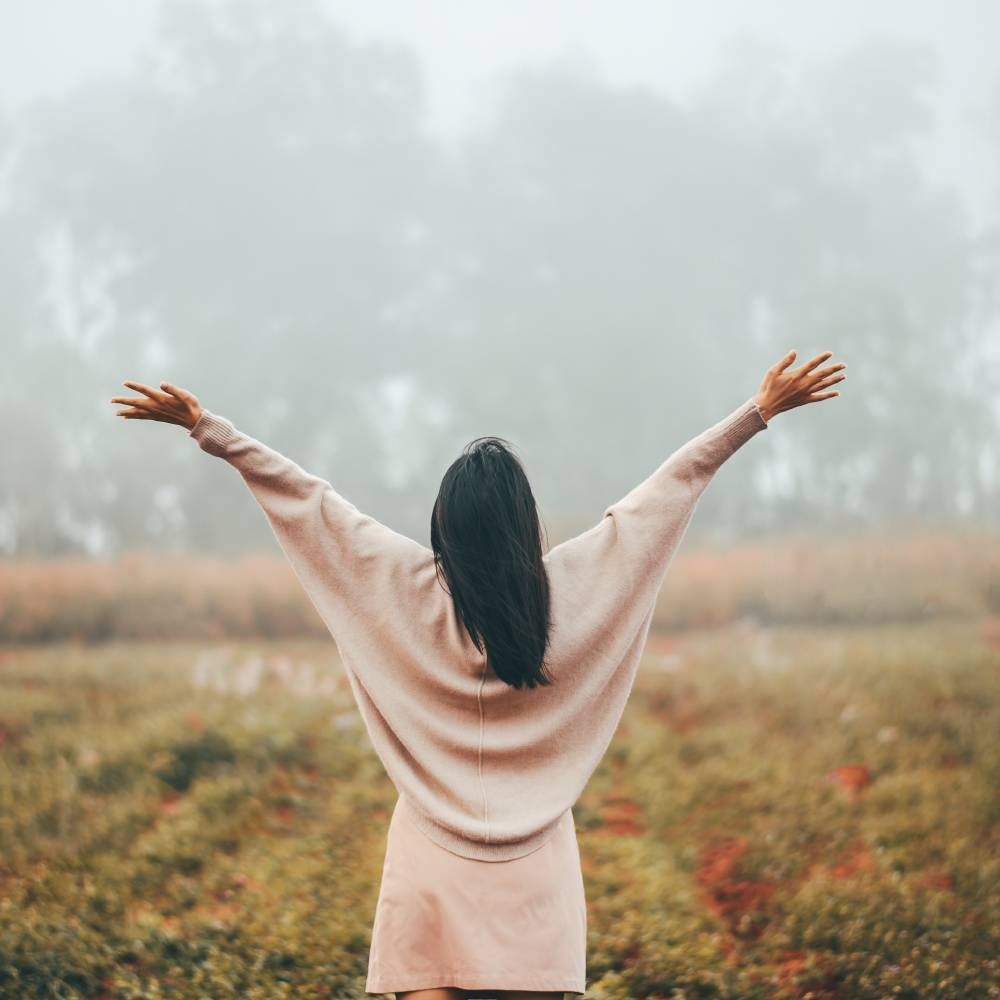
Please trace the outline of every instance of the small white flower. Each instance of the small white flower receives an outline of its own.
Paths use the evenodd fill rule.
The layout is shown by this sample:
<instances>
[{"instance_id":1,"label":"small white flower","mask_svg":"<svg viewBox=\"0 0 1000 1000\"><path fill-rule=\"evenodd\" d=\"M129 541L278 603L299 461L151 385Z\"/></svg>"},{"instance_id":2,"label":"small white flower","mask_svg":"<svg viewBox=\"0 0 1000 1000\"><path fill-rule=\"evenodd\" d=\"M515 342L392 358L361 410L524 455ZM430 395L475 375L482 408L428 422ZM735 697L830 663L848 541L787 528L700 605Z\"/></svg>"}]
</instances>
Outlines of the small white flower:
<instances>
[{"instance_id":1,"label":"small white flower","mask_svg":"<svg viewBox=\"0 0 1000 1000\"><path fill-rule=\"evenodd\" d=\"M355 727L358 722L358 715L355 709L336 713L332 718L332 724L335 729L341 730Z\"/></svg>"},{"instance_id":2,"label":"small white flower","mask_svg":"<svg viewBox=\"0 0 1000 1000\"><path fill-rule=\"evenodd\" d=\"M846 705L840 714L840 721L846 723L853 721L859 717L862 713L860 707L852 703L847 705Z\"/></svg>"}]
</instances>

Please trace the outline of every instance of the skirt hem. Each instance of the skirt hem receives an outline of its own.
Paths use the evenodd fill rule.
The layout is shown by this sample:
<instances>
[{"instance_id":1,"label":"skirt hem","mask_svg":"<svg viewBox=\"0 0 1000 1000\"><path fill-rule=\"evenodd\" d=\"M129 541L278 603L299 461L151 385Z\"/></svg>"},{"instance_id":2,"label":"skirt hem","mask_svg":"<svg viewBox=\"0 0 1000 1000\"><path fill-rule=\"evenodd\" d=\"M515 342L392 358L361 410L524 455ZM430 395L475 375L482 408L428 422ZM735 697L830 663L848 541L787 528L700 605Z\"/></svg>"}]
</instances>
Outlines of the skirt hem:
<instances>
[{"instance_id":1,"label":"skirt hem","mask_svg":"<svg viewBox=\"0 0 1000 1000\"><path fill-rule=\"evenodd\" d=\"M532 991L559 991L583 995L586 991L586 983L577 976L540 975L536 976L490 974L479 971L464 972L460 969L436 973L395 971L391 973L381 972L370 974L366 983L365 992L369 994L379 994L436 988L481 989Z\"/></svg>"}]
</instances>

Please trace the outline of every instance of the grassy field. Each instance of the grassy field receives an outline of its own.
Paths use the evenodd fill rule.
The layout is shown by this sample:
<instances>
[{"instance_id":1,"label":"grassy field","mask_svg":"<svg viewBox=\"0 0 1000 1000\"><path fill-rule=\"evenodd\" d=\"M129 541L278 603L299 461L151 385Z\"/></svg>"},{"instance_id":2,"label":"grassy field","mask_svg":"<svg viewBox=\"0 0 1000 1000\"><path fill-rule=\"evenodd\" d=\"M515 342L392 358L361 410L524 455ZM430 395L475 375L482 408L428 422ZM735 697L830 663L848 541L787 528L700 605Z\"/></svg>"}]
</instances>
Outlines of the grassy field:
<instances>
[{"instance_id":1,"label":"grassy field","mask_svg":"<svg viewBox=\"0 0 1000 1000\"><path fill-rule=\"evenodd\" d=\"M830 628L734 626L651 637L632 699L611 748L575 810L589 902L588 996L605 998L1000 997L1000 673L1000 640L990 621ZM369 937L394 791L369 747L331 641L51 644L0 650L0 995L7 997L362 997Z\"/></svg>"}]
</instances>

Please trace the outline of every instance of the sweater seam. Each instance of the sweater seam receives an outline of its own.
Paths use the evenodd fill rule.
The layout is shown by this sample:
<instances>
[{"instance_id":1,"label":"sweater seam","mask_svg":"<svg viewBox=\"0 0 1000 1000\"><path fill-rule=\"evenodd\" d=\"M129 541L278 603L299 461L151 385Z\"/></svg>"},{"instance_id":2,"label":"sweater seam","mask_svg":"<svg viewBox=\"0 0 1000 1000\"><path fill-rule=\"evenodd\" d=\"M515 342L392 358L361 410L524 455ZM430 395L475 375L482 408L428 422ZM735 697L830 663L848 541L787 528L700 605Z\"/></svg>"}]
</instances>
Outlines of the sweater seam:
<instances>
[{"instance_id":1,"label":"sweater seam","mask_svg":"<svg viewBox=\"0 0 1000 1000\"><path fill-rule=\"evenodd\" d=\"M491 841L489 821L488 801L483 774L484 730L485 726L482 692L485 684L487 665L487 660L485 656L477 695L480 725L478 755L478 775L483 802L485 833L485 841L488 845Z\"/></svg>"}]
</instances>

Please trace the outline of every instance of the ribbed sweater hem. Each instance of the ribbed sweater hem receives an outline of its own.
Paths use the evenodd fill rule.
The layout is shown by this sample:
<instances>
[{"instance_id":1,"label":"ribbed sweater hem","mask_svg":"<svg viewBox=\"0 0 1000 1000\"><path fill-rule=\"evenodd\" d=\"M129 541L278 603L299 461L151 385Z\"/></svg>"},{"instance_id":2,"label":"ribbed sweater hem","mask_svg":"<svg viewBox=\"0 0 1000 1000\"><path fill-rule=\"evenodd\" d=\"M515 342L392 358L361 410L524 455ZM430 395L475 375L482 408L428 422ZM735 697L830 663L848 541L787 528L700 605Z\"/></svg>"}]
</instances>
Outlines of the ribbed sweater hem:
<instances>
[{"instance_id":1,"label":"ribbed sweater hem","mask_svg":"<svg viewBox=\"0 0 1000 1000\"><path fill-rule=\"evenodd\" d=\"M426 836L439 846L457 855L471 859L495 862L511 860L529 855L543 846L554 834L562 815L540 830L521 840L503 843L471 841L443 827L421 811L407 798L404 803L413 822Z\"/></svg>"}]
</instances>

